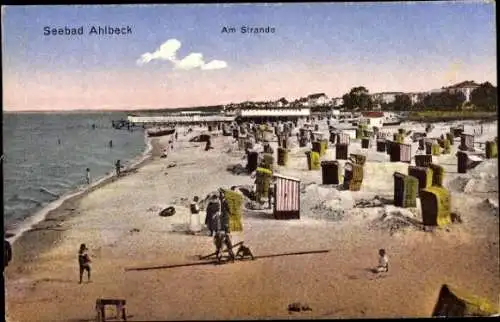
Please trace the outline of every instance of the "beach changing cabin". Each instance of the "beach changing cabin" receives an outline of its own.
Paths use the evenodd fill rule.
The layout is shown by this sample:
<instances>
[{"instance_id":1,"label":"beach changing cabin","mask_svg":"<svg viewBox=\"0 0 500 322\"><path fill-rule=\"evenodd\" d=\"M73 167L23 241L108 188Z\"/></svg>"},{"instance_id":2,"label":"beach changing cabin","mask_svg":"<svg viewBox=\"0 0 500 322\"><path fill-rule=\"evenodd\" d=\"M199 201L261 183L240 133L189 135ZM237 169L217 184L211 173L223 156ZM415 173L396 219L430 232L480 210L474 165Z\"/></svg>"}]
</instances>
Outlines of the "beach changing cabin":
<instances>
[{"instance_id":1,"label":"beach changing cabin","mask_svg":"<svg viewBox=\"0 0 500 322\"><path fill-rule=\"evenodd\" d=\"M300 219L300 179L295 178L281 175L279 174L274 174L275 183L274 186L274 194L275 196L273 213L275 219Z\"/></svg>"}]
</instances>

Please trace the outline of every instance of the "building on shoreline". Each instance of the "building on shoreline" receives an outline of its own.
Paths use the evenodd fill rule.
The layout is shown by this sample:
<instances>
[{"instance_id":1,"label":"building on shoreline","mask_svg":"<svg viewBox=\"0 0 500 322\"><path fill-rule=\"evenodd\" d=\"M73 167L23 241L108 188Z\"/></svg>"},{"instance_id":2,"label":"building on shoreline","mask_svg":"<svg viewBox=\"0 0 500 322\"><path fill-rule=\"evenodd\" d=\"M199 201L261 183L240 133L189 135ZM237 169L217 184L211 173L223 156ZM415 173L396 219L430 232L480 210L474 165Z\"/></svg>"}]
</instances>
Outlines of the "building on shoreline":
<instances>
[{"instance_id":1,"label":"building on shoreline","mask_svg":"<svg viewBox=\"0 0 500 322\"><path fill-rule=\"evenodd\" d=\"M312 114L309 108L274 108L272 109L243 109L237 112L236 122L243 121L252 121L256 123L261 123L271 121L288 121L297 120L300 118L308 117Z\"/></svg>"},{"instance_id":2,"label":"building on shoreline","mask_svg":"<svg viewBox=\"0 0 500 322\"><path fill-rule=\"evenodd\" d=\"M153 125L161 125L184 124L209 123L230 123L235 120L235 116L215 115L182 115L178 116L174 115L160 116L133 116L129 115L126 120L131 124L139 124L144 125L148 124Z\"/></svg>"}]
</instances>

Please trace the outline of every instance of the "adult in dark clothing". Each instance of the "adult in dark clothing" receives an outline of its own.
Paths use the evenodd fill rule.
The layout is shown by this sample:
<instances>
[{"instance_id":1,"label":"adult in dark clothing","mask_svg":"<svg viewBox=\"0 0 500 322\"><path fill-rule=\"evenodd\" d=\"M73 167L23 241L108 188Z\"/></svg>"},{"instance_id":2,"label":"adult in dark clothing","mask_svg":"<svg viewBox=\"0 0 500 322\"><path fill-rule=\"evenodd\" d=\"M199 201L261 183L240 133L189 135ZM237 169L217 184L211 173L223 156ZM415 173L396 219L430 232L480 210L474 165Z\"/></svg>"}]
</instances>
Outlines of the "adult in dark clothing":
<instances>
[{"instance_id":1,"label":"adult in dark clothing","mask_svg":"<svg viewBox=\"0 0 500 322\"><path fill-rule=\"evenodd\" d=\"M229 222L230 212L228 203L226 199L225 200L224 190L220 188L219 193L220 193L219 198L221 207L221 216L222 230L223 230L227 233L229 233Z\"/></svg>"},{"instance_id":2,"label":"adult in dark clothing","mask_svg":"<svg viewBox=\"0 0 500 322\"><path fill-rule=\"evenodd\" d=\"M210 232L210 236L213 236L214 230L214 215L220 211L220 206L216 195L212 196L207 206L206 210L206 214L205 223Z\"/></svg>"},{"instance_id":3,"label":"adult in dark clothing","mask_svg":"<svg viewBox=\"0 0 500 322\"><path fill-rule=\"evenodd\" d=\"M220 262L222 255L222 249L223 245L226 245L231 261L234 261L235 257L234 253L232 250L232 244L229 233L229 207L227 201L224 196L224 189L219 189L220 194L219 198L220 206L220 211L216 213L213 219L214 222L213 227L215 231L214 242L216 249L216 257Z\"/></svg>"},{"instance_id":4,"label":"adult in dark clothing","mask_svg":"<svg viewBox=\"0 0 500 322\"><path fill-rule=\"evenodd\" d=\"M12 248L10 242L5 239L4 240L4 270L8 265L9 263L12 259Z\"/></svg>"},{"instance_id":5,"label":"adult in dark clothing","mask_svg":"<svg viewBox=\"0 0 500 322\"><path fill-rule=\"evenodd\" d=\"M91 261L87 252L89 250L88 249L85 244L81 244L80 247L78 256L79 268L79 282L81 285L84 271L87 271L88 275L88 280L90 283L91 275L91 270L90 263Z\"/></svg>"},{"instance_id":6,"label":"adult in dark clothing","mask_svg":"<svg viewBox=\"0 0 500 322\"><path fill-rule=\"evenodd\" d=\"M115 164L116 175L119 176L120 176L121 172L121 161L119 160L117 160Z\"/></svg>"}]
</instances>

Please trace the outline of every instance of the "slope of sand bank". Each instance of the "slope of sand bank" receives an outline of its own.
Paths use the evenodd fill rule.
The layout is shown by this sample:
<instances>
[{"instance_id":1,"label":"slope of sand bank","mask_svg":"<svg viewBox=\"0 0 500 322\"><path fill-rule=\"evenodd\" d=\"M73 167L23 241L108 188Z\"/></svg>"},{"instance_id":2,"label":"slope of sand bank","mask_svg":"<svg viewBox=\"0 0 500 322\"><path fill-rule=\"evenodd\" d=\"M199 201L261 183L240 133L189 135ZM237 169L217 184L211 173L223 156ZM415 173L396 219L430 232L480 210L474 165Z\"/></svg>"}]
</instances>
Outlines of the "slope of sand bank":
<instances>
[{"instance_id":1,"label":"slope of sand bank","mask_svg":"<svg viewBox=\"0 0 500 322\"><path fill-rule=\"evenodd\" d=\"M276 221L269 210L246 210L243 217L244 232L232 233L233 243L244 240L256 256L327 249L329 253L265 258L222 265L201 265L136 271L124 269L200 262L196 256L210 254L214 249L212 239L205 234L193 235L186 232L190 217L188 203L196 194L203 199L220 186L249 185L253 180L246 175L236 175L226 170L229 165L246 164L244 153L237 149L231 138L220 136L213 138L213 150L204 152L204 143L187 142L196 133L181 136L166 159L158 158L169 137L163 137L156 141L152 160L132 174L111 182L88 194L69 202L53 212L38 228L47 228L26 233L14 245L14 260L6 271L7 308L10 321L83 321L95 318L94 306L96 298L125 298L130 320L225 319L244 318L320 318L429 316L435 304L441 285L447 283L498 303L500 286L499 267L498 189L490 183L485 185L483 179L498 179L497 160L488 160L467 174L457 174L454 154L436 158L439 164L446 165L445 184L452 193L452 206L464 222L431 232L425 232L418 228L419 210L399 209L385 202L393 195L393 171L406 173L407 163L383 163L388 158L387 154L361 150L359 143L351 143L352 154L357 149L367 157L363 187L359 192L339 191L333 187L321 185L321 171L307 171L304 148L298 148L293 141L287 167L277 167L277 172L302 178L301 221ZM87 243L92 255L92 283L78 284L77 250L80 243ZM377 276L369 271L377 264L378 248L386 248L390 259L390 273ZM308 303L312 311L288 314L287 305L296 301ZM158 217L159 210L174 205L177 213L171 217ZM335 149L331 147L325 159L334 159ZM47 229L53 222L58 230Z\"/></svg>"}]
</instances>

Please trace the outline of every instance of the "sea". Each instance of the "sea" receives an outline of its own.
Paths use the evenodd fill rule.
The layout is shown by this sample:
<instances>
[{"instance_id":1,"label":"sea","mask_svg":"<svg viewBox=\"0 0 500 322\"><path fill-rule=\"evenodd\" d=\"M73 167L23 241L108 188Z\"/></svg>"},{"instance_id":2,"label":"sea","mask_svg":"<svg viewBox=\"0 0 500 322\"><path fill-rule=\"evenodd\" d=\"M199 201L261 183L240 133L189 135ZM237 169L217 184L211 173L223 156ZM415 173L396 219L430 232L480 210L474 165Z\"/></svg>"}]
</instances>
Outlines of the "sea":
<instances>
[{"instance_id":1,"label":"sea","mask_svg":"<svg viewBox=\"0 0 500 322\"><path fill-rule=\"evenodd\" d=\"M20 231L35 223L34 217L37 216L39 221L43 219L44 212L65 198L89 188L86 177L86 169L90 168L91 185L114 173L114 164L119 159L124 166L129 166L143 158L147 151L147 142L142 128L124 129L119 130L112 127L112 120L125 119L127 114L119 112L97 113L15 113L3 112L3 192L4 214L4 231L18 235Z\"/></svg>"}]
</instances>

